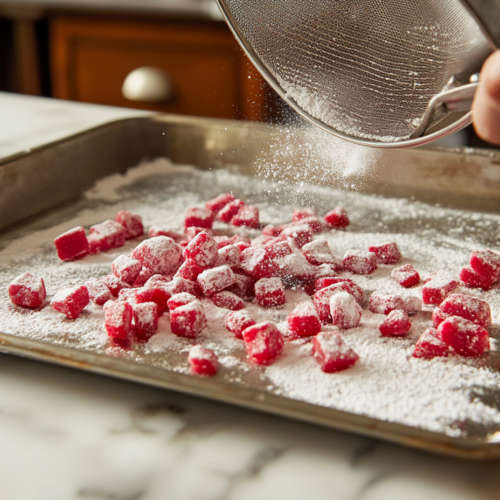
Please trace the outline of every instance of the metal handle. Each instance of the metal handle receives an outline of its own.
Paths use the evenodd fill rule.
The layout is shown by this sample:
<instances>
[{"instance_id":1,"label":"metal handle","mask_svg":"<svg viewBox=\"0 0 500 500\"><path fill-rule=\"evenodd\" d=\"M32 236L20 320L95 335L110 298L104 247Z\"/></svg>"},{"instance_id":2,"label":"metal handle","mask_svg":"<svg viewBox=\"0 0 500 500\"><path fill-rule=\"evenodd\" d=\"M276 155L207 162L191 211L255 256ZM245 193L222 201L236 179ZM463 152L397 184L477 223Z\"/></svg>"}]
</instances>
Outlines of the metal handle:
<instances>
[{"instance_id":1,"label":"metal handle","mask_svg":"<svg viewBox=\"0 0 500 500\"><path fill-rule=\"evenodd\" d=\"M159 103L164 102L172 98L174 94L174 88L171 80L165 72L155 67L149 67L145 67L137 68L127 75L122 86L122 93L125 98L134 101Z\"/></svg>"}]
</instances>

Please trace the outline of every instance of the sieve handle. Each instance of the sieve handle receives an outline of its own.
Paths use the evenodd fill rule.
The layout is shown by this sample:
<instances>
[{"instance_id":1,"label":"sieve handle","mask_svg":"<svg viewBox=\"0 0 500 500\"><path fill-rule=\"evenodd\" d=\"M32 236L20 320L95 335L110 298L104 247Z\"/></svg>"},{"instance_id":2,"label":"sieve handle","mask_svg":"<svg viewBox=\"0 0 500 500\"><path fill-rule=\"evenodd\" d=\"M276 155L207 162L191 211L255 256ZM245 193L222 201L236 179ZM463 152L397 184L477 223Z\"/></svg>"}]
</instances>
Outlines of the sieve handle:
<instances>
[{"instance_id":1,"label":"sieve handle","mask_svg":"<svg viewBox=\"0 0 500 500\"><path fill-rule=\"evenodd\" d=\"M474 17L480 26L494 49L500 48L500 0L461 0L464 5Z\"/></svg>"}]
</instances>

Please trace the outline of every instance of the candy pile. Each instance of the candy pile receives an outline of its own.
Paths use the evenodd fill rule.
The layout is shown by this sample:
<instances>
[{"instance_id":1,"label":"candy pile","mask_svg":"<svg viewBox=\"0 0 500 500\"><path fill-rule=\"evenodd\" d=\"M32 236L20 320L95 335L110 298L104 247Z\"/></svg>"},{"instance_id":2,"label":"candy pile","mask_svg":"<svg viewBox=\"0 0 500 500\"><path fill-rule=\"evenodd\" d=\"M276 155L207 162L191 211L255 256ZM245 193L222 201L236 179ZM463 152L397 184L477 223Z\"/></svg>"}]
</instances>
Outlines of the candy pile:
<instances>
[{"instance_id":1,"label":"candy pile","mask_svg":"<svg viewBox=\"0 0 500 500\"><path fill-rule=\"evenodd\" d=\"M227 309L226 328L245 345L248 361L260 365L271 365L282 353L285 341L299 339L311 341L313 357L324 372L330 373L348 369L360 359L346 341L342 332L357 327L362 320L364 306L373 313L387 316L378 329L381 337L404 337L412 327L410 316L422 310L422 303L435 306L432 316L433 326L424 332L414 347L413 357L427 359L454 355L477 358L489 350L490 305L479 299L455 291L461 285L486 289L500 279L500 256L488 250L473 251L470 257L470 266L460 271L460 278L438 271L428 276L422 289L422 298L372 292L365 304L365 291L353 281L352 275L370 275L381 265L394 266L403 258L395 242L349 250L340 258L334 255L321 233L328 230L344 230L349 224L349 217L341 206L336 207L321 219L312 208L294 209L291 222L277 226L260 224L259 209L225 193L207 202L204 207L190 207L184 217L184 234L158 224L149 228L148 235L129 255L121 255L111 263L111 273L98 279L94 278L81 285L61 289L53 297L49 305L73 321L91 301L104 308L104 327L112 345L130 350L134 343L145 343L157 332L159 316L168 314L173 335L194 340L188 359L192 373L205 376L215 375L218 367L217 355L211 350L196 344L196 339L208 324L201 299L210 299L216 307ZM141 216L127 211L119 211L114 219L92 226L87 236L84 227L77 227L59 236L54 241L59 258L65 262L123 246L127 239L143 238L144 232ZM12 302L19 306L36 309L45 306L46 293L43 279L25 272L10 283L9 292ZM250 300L262 308L281 308L287 301L286 290L301 288L311 299L297 303L287 318L287 332L282 331L271 321L256 323L245 307ZM403 288L410 288L420 284L420 274L410 263L391 269L390 277ZM237 227L261 231L254 239L239 234L227 235L213 229L214 220Z\"/></svg>"}]
</instances>

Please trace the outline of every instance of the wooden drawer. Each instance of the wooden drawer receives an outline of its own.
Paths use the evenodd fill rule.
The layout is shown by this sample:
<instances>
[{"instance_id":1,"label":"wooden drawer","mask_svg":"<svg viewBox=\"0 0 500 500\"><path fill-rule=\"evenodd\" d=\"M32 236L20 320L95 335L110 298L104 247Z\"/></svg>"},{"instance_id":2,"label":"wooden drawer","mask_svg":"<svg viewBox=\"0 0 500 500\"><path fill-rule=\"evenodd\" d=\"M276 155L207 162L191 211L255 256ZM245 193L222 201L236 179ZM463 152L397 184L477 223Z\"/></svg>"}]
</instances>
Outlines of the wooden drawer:
<instances>
[{"instance_id":1,"label":"wooden drawer","mask_svg":"<svg viewBox=\"0 0 500 500\"><path fill-rule=\"evenodd\" d=\"M182 114L228 118L243 118L260 121L266 119L266 87L263 80L246 58L226 26L220 22L208 23L193 21L137 21L56 15L50 21L51 74L54 97L92 103L131 107ZM151 66L161 69L173 84L173 98L161 103L147 103L128 100L121 93L122 84L131 71L143 66Z\"/></svg>"}]
</instances>

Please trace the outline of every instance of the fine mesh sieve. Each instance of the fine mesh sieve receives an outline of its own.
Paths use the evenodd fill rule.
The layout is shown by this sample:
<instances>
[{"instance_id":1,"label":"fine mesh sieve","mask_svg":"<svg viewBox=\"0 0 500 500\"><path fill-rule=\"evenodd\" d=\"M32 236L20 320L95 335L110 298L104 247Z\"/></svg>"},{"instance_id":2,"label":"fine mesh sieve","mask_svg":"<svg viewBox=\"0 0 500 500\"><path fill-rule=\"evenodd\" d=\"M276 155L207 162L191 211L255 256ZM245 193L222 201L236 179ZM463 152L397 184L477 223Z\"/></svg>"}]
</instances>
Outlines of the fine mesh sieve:
<instances>
[{"instance_id":1,"label":"fine mesh sieve","mask_svg":"<svg viewBox=\"0 0 500 500\"><path fill-rule=\"evenodd\" d=\"M217 0L224 16L243 48L266 79L291 106L310 121L333 134L360 144L383 147L402 147L424 143L457 130L471 122L470 108L476 85L469 82L491 51L492 44L468 8L458 0Z\"/></svg>"}]
</instances>

